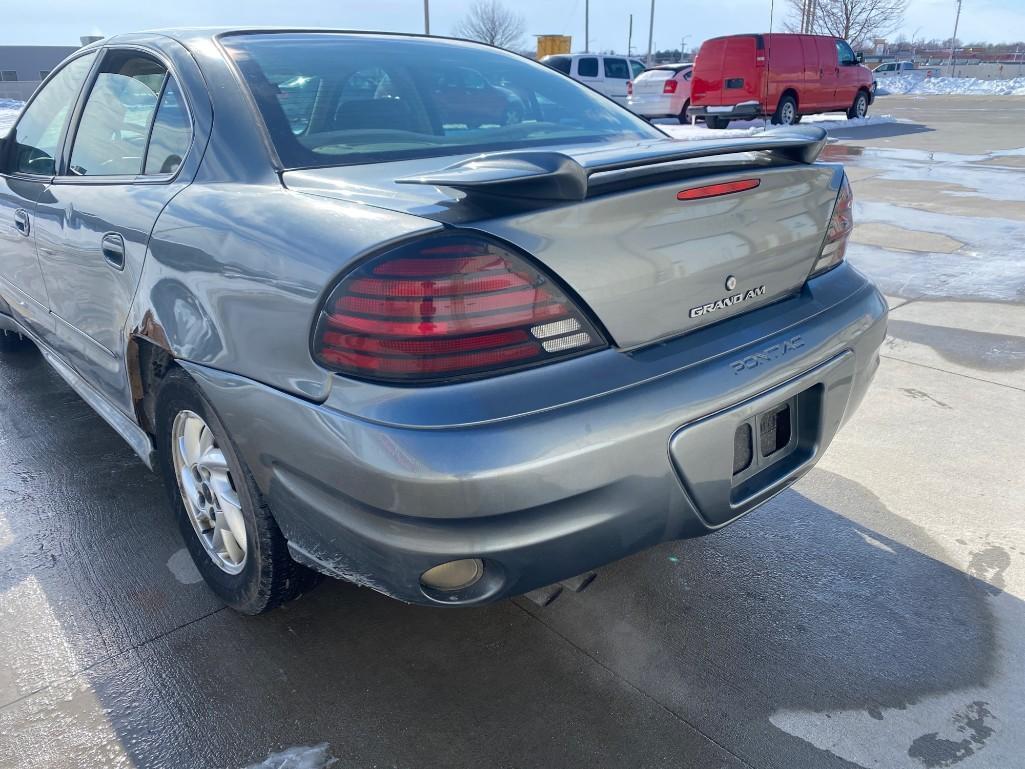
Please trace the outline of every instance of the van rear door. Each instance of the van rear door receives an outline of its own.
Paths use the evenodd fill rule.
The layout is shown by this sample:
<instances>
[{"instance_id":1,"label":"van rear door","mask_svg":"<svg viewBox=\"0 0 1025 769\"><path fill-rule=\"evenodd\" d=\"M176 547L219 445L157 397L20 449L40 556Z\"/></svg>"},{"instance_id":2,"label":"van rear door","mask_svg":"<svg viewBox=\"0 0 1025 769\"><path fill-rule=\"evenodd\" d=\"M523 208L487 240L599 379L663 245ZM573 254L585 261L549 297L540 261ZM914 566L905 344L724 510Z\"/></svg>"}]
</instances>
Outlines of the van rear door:
<instances>
[{"instance_id":1,"label":"van rear door","mask_svg":"<svg viewBox=\"0 0 1025 769\"><path fill-rule=\"evenodd\" d=\"M725 52L727 38L714 38L703 43L696 58L692 83L691 101L694 106L716 106L722 104L723 56Z\"/></svg>"},{"instance_id":2,"label":"van rear door","mask_svg":"<svg viewBox=\"0 0 1025 769\"><path fill-rule=\"evenodd\" d=\"M764 49L761 36L739 35L726 38L726 43L723 55L721 104L738 104L751 101L761 102L760 74L762 70L758 69L755 62L756 49L760 43Z\"/></svg>"}]
</instances>

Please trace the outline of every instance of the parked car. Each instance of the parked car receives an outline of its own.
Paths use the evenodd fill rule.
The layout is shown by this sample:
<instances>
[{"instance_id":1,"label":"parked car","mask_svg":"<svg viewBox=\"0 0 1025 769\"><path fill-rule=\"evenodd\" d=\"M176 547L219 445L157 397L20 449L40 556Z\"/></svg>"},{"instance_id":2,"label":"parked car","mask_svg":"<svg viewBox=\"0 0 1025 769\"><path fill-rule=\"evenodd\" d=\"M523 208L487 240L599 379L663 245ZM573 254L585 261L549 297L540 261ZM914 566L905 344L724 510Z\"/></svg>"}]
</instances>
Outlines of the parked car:
<instances>
[{"instance_id":1,"label":"parked car","mask_svg":"<svg viewBox=\"0 0 1025 769\"><path fill-rule=\"evenodd\" d=\"M710 533L757 507L808 471L861 400L878 365L887 305L871 282L843 260L853 220L850 190L842 166L815 161L826 140L822 129L794 128L717 144L674 142L650 124L546 67L488 46L419 36L345 32L181 29L112 37L77 51L42 84L0 146L0 343L6 350L26 339L161 477L193 560L213 591L240 612L261 612L304 590L317 570L411 603L473 606L560 582L660 542ZM560 104L557 118L471 129L445 126L430 64L476 71L545 109Z\"/></svg>"},{"instance_id":2,"label":"parked car","mask_svg":"<svg viewBox=\"0 0 1025 769\"><path fill-rule=\"evenodd\" d=\"M936 67L932 67L918 68L913 61L899 61L897 62L889 62L881 64L873 70L873 75L877 77L911 76L928 77L936 77L940 76L940 68Z\"/></svg>"},{"instance_id":3,"label":"parked car","mask_svg":"<svg viewBox=\"0 0 1025 769\"><path fill-rule=\"evenodd\" d=\"M676 117L682 124L688 121L686 110L690 103L692 64L669 64L655 67L645 71L636 77L632 83L628 83L628 96L627 107L640 116L651 118L658 117Z\"/></svg>"},{"instance_id":4,"label":"parked car","mask_svg":"<svg viewBox=\"0 0 1025 769\"><path fill-rule=\"evenodd\" d=\"M621 104L626 105L628 95L627 91L628 83L640 75L645 69L644 63L638 59L621 56L584 53L545 56L541 59L542 63L587 85Z\"/></svg>"},{"instance_id":5,"label":"parked car","mask_svg":"<svg viewBox=\"0 0 1025 769\"><path fill-rule=\"evenodd\" d=\"M691 103L687 115L702 118L710 128L725 128L731 120L770 117L773 123L787 125L797 123L804 114L844 110L851 119L865 117L875 96L875 86L872 74L845 40L828 36L774 33L761 35L736 35L712 39L703 43L696 59L691 89Z\"/></svg>"}]
</instances>

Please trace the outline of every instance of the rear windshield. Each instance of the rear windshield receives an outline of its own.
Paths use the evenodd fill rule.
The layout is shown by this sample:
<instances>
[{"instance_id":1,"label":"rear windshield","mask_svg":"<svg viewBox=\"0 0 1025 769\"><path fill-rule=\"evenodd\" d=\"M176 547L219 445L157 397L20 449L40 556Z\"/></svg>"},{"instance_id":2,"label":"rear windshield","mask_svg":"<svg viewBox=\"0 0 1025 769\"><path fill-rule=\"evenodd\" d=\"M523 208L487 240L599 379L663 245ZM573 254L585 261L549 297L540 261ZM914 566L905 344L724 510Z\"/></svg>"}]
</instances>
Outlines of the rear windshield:
<instances>
[{"instance_id":1,"label":"rear windshield","mask_svg":"<svg viewBox=\"0 0 1025 769\"><path fill-rule=\"evenodd\" d=\"M282 163L288 168L340 165L513 149L561 143L588 143L661 138L661 134L624 109L547 67L514 55L478 45L414 38L332 33L271 33L227 36L222 40L252 93Z\"/></svg>"}]
</instances>

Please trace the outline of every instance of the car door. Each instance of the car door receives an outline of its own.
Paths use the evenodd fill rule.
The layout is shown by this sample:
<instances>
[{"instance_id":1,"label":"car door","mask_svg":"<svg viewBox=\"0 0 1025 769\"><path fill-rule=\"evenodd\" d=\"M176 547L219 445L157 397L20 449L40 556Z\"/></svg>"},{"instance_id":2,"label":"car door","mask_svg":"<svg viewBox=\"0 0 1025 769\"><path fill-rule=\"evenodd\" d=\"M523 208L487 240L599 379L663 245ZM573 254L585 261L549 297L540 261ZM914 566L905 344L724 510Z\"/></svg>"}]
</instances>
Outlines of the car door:
<instances>
[{"instance_id":1,"label":"car door","mask_svg":"<svg viewBox=\"0 0 1025 769\"><path fill-rule=\"evenodd\" d=\"M604 92L618 103L625 105L627 100L627 84L631 79L631 71L626 59L606 56L603 60Z\"/></svg>"},{"instance_id":2,"label":"car door","mask_svg":"<svg viewBox=\"0 0 1025 769\"><path fill-rule=\"evenodd\" d=\"M816 37L820 78L820 102L818 106L819 111L837 107L836 92L840 69L838 64L837 51L834 39L827 37Z\"/></svg>"},{"instance_id":3,"label":"car door","mask_svg":"<svg viewBox=\"0 0 1025 769\"><path fill-rule=\"evenodd\" d=\"M600 64L598 56L584 56L577 59L575 63L576 79L598 91L604 93L602 80L599 69Z\"/></svg>"},{"instance_id":4,"label":"car door","mask_svg":"<svg viewBox=\"0 0 1025 769\"><path fill-rule=\"evenodd\" d=\"M56 158L73 109L96 58L93 50L71 60L49 78L33 97L8 135L0 165L0 294L24 323L44 338L48 338L52 325L46 286L37 256L35 233L36 205L56 172Z\"/></svg>"},{"instance_id":5,"label":"car door","mask_svg":"<svg viewBox=\"0 0 1025 769\"><path fill-rule=\"evenodd\" d=\"M833 102L836 107L849 108L853 103L858 90L863 84L863 76L862 69L852 49L847 42L841 39L835 39L834 44L838 63L836 88Z\"/></svg>"},{"instance_id":6,"label":"car door","mask_svg":"<svg viewBox=\"0 0 1025 769\"><path fill-rule=\"evenodd\" d=\"M157 56L136 48L108 49L92 75L87 96L80 102L56 175L37 204L36 233L39 262L48 289L49 303L55 322L54 345L58 352L107 397L129 411L132 404L124 371L125 323L141 273L150 233L160 211L188 181L177 174L192 143L192 122L179 82Z\"/></svg>"}]
</instances>

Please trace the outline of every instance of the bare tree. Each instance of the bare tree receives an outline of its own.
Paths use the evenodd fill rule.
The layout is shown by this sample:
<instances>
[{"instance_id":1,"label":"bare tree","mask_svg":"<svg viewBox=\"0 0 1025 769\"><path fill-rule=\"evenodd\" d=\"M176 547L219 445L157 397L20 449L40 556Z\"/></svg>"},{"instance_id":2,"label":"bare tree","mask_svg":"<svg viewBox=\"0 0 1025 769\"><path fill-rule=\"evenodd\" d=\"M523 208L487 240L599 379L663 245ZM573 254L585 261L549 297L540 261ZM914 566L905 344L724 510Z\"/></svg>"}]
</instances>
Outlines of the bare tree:
<instances>
[{"instance_id":1,"label":"bare tree","mask_svg":"<svg viewBox=\"0 0 1025 769\"><path fill-rule=\"evenodd\" d=\"M477 0L471 7L467 14L454 29L455 36L514 50L522 47L526 26L523 16L507 8L498 0Z\"/></svg>"},{"instance_id":2,"label":"bare tree","mask_svg":"<svg viewBox=\"0 0 1025 769\"><path fill-rule=\"evenodd\" d=\"M864 46L875 37L883 37L893 32L901 26L908 0L787 0L790 7L790 18L785 25L788 31L830 35L843 38L856 47Z\"/></svg>"}]
</instances>

